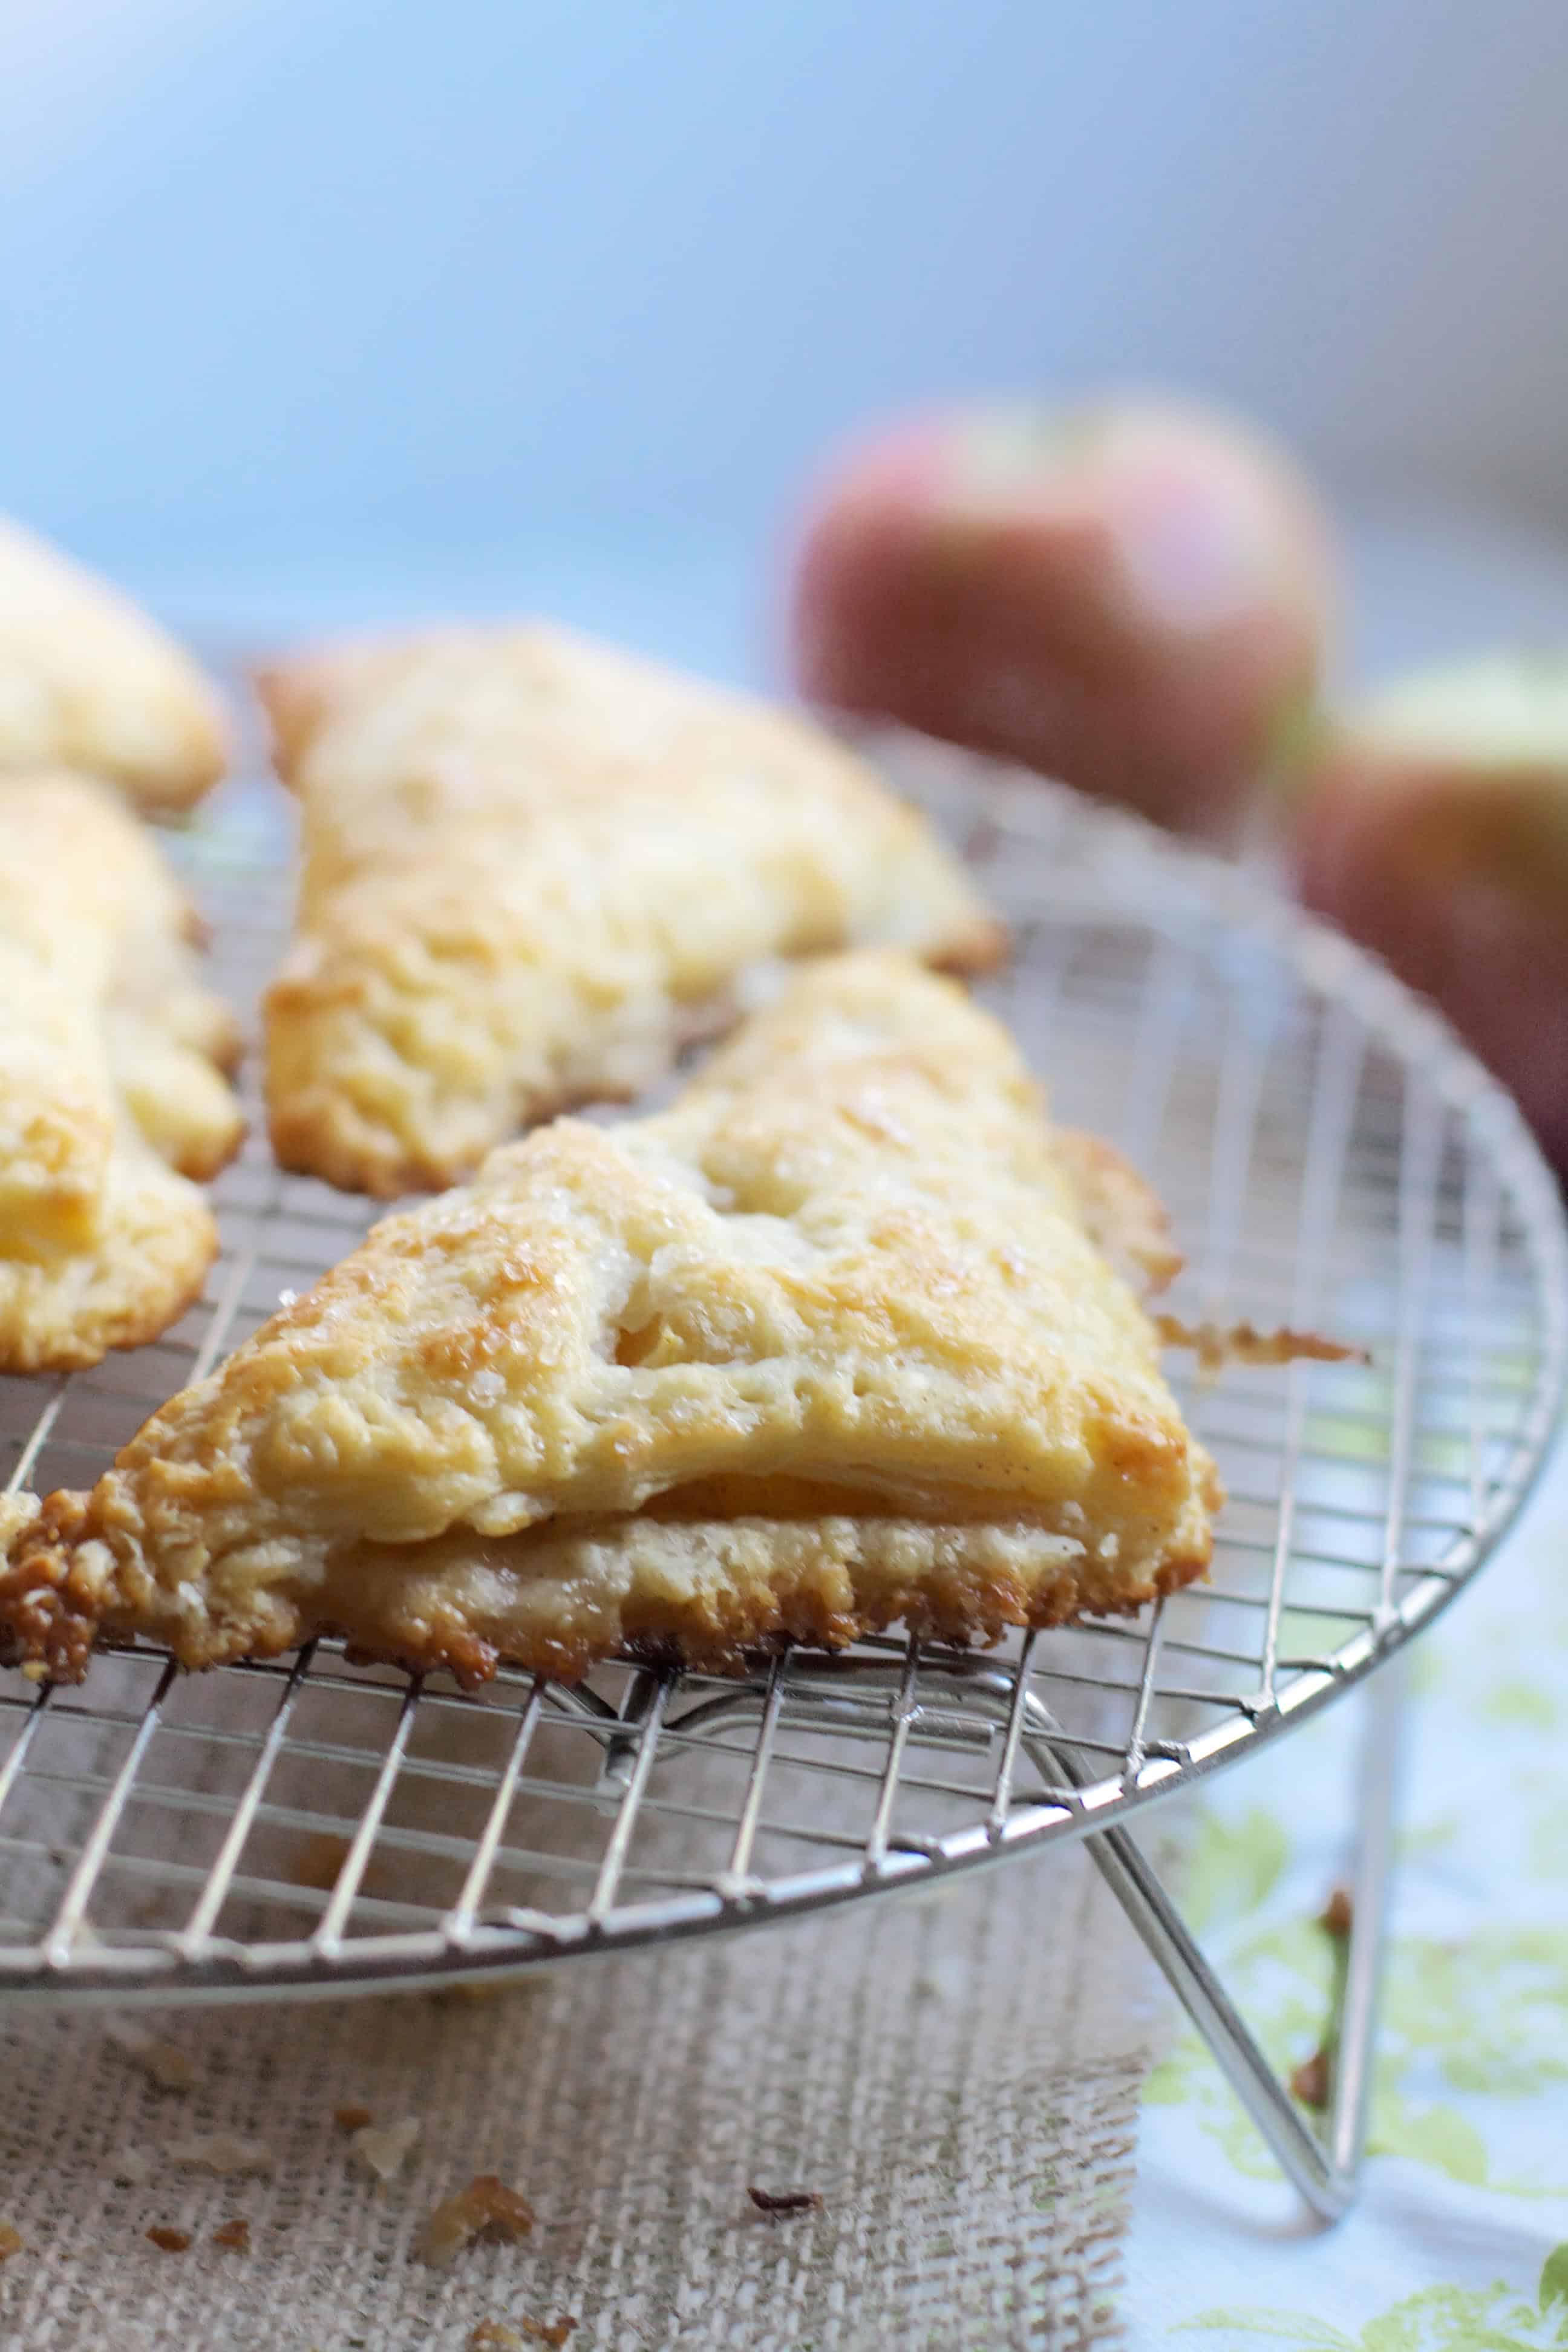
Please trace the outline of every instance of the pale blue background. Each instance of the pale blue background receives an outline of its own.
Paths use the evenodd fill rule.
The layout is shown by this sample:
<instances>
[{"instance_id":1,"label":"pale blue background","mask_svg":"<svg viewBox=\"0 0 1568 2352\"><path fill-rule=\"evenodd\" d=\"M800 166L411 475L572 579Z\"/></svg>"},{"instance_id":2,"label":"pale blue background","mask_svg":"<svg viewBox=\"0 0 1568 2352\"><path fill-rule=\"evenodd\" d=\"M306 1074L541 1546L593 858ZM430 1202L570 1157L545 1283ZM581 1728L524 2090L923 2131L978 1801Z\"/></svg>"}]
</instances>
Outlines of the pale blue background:
<instances>
[{"instance_id":1,"label":"pale blue background","mask_svg":"<svg viewBox=\"0 0 1568 2352\"><path fill-rule=\"evenodd\" d=\"M1461 499L1535 524L1568 521L1568 12L1559 0L0 0L0 499L177 605L227 601L237 625L301 601L373 610L531 594L638 634L736 666L758 642L781 520L815 452L878 409L952 390L1151 378L1223 394L1287 432L1347 495Z\"/></svg>"}]
</instances>

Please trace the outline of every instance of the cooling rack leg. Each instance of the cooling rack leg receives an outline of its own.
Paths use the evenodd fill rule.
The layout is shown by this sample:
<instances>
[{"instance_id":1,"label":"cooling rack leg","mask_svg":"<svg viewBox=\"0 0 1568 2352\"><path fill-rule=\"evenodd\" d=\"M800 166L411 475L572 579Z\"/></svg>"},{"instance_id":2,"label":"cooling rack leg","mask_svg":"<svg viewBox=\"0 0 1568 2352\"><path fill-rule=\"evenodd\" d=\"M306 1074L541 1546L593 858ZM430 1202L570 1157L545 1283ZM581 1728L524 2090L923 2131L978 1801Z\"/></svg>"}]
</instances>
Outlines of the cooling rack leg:
<instances>
[{"instance_id":1,"label":"cooling rack leg","mask_svg":"<svg viewBox=\"0 0 1568 2352\"><path fill-rule=\"evenodd\" d=\"M1340 2219L1355 2198L1365 2136L1385 1920L1404 1675L1403 1659L1395 1659L1368 1684L1360 1787L1360 1817L1351 1931L1327 2043L1331 2061L1331 2100L1326 2128L1320 2137L1248 2029L1134 1838L1125 1829L1109 1829L1089 1839L1089 1852L1133 1926L1162 1969L1247 2113L1286 2173L1315 2212L1326 2222Z\"/></svg>"}]
</instances>

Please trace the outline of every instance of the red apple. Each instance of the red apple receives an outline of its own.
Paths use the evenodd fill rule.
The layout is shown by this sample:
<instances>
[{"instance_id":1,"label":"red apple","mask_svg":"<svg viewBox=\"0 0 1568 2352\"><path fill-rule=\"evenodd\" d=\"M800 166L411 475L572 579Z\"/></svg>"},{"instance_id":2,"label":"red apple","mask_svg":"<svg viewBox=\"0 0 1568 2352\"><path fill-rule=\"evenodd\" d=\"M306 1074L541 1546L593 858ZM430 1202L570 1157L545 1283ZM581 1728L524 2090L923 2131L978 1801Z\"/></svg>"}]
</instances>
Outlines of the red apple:
<instances>
[{"instance_id":1,"label":"red apple","mask_svg":"<svg viewBox=\"0 0 1568 2352\"><path fill-rule=\"evenodd\" d=\"M1289 813L1301 898L1378 951L1405 980L1437 1003L1474 1049L1511 1087L1557 1166L1568 1171L1568 656L1505 655L1450 666L1398 681L1337 724Z\"/></svg>"},{"instance_id":2,"label":"red apple","mask_svg":"<svg viewBox=\"0 0 1568 2352\"><path fill-rule=\"evenodd\" d=\"M1247 430L1182 407L1126 400L1069 414L1020 408L950 413L910 421L849 452L827 475L811 502L794 581L794 650L800 684L812 699L841 709L891 718L946 739L1020 761L1186 830L1221 836L1233 833L1253 789L1314 704L1333 599L1327 531L1317 499L1289 461Z\"/></svg>"}]
</instances>

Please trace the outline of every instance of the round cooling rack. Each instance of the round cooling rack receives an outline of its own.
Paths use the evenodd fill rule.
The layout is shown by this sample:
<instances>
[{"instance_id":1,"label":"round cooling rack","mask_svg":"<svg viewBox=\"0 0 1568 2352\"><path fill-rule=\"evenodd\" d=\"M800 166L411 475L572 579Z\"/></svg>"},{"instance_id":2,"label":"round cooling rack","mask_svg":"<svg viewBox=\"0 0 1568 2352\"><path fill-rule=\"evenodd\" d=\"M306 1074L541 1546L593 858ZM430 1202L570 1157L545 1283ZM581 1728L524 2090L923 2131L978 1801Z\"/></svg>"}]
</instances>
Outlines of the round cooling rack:
<instances>
[{"instance_id":1,"label":"round cooling rack","mask_svg":"<svg viewBox=\"0 0 1568 2352\"><path fill-rule=\"evenodd\" d=\"M794 1916L1088 1834L1110 1853L1123 1816L1274 1739L1393 1655L1472 1576L1519 1506L1548 1441L1564 1375L1568 1256L1557 1192L1510 1102L1429 1013L1352 948L1279 905L1257 881L1056 789L906 744L888 751L897 779L947 824L1016 930L1016 958L986 996L1012 1025L1065 1119L1106 1134L1156 1181L1190 1258L1169 1303L1187 1319L1303 1327L1366 1349L1370 1361L1197 1371L1173 1358L1184 1408L1227 1483L1212 1580L1133 1621L1092 1622L977 1654L883 1638L835 1656L795 1651L739 1681L612 1665L574 1688L505 1673L482 1693L350 1664L325 1641L288 1660L185 1677L153 1649L101 1657L74 1691L0 1677L0 1992L120 2000L351 1990L445 1979ZM272 1167L260 1126L218 1188L226 1245L205 1302L164 1339L63 1382L0 1381L0 1468L33 1488L87 1485L144 1417L357 1241L374 1210ZM235 782L174 849L212 918L217 983L249 1003L277 958L289 896L281 794L256 781Z\"/></svg>"}]
</instances>

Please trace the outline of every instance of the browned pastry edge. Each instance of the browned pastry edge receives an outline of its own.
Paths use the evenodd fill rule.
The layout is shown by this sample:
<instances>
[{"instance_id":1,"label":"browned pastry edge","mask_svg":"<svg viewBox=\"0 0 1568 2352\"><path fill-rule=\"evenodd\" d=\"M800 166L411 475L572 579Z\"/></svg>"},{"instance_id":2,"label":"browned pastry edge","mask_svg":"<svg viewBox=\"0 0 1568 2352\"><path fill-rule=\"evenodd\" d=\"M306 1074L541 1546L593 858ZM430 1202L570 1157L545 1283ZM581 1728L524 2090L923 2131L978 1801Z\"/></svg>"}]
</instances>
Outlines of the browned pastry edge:
<instances>
[{"instance_id":1,"label":"browned pastry edge","mask_svg":"<svg viewBox=\"0 0 1568 2352\"><path fill-rule=\"evenodd\" d=\"M321 1634L342 1637L353 1662L384 1664L421 1675L446 1667L465 1688L488 1683L502 1664L574 1682L595 1664L620 1654L654 1665L726 1675L743 1672L749 1659L797 1644L838 1651L861 1637L901 1623L918 1639L963 1647L994 1645L1008 1630L1060 1627L1085 1614L1126 1616L1204 1576L1213 1555L1210 1531L1201 1524L1136 1587L1087 1557L1066 1560L1049 1581L957 1566L906 1585L879 1580L870 1594L856 1591L852 1573L833 1578L816 1570L748 1594L729 1589L709 1591L700 1607L652 1607L636 1591L626 1595L616 1643L589 1636L577 1645L547 1637L515 1643L486 1637L459 1612L425 1610L416 1624L399 1617L395 1578L369 1592L387 1605L378 1624L363 1613L353 1624L311 1614L291 1601L277 1610L265 1633L242 1651L250 1657L278 1656ZM99 1641L123 1641L139 1629L96 1612L95 1579L74 1548L89 1525L84 1496L63 1490L47 1497L0 1574L0 1619L6 1630L5 1662L43 1667L50 1682L80 1683ZM178 1663L196 1671L242 1654L226 1646L216 1654L171 1642Z\"/></svg>"},{"instance_id":2,"label":"browned pastry edge","mask_svg":"<svg viewBox=\"0 0 1568 2352\"><path fill-rule=\"evenodd\" d=\"M1136 1291L1147 1296L1163 1291L1182 1270L1185 1260L1173 1240L1169 1212L1152 1185L1116 1148L1089 1130L1058 1127L1053 1129L1055 1153L1073 1184L1086 1228L1097 1246Z\"/></svg>"},{"instance_id":3,"label":"browned pastry edge","mask_svg":"<svg viewBox=\"0 0 1568 2352\"><path fill-rule=\"evenodd\" d=\"M177 1172L197 1184L207 1184L231 1164L243 1146L248 1131L248 1122L242 1118L237 1121L231 1136L210 1154L199 1158L188 1153L175 1164Z\"/></svg>"},{"instance_id":4,"label":"browned pastry edge","mask_svg":"<svg viewBox=\"0 0 1568 2352\"><path fill-rule=\"evenodd\" d=\"M378 667L396 666L411 646L442 633L426 629L380 638L343 639L312 654L286 654L250 664L247 679L268 723L274 768L283 782L292 788L295 772L316 733L348 689L374 677Z\"/></svg>"},{"instance_id":5,"label":"browned pastry edge","mask_svg":"<svg viewBox=\"0 0 1568 2352\"><path fill-rule=\"evenodd\" d=\"M269 731L271 762L279 780L291 788L293 774L325 708L325 698L302 677L302 663L253 665L248 673L249 682L265 715Z\"/></svg>"},{"instance_id":6,"label":"browned pastry edge","mask_svg":"<svg viewBox=\"0 0 1568 2352\"><path fill-rule=\"evenodd\" d=\"M221 1041L216 1041L205 1049L206 1056L221 1075L233 1081L247 1057L245 1033L239 1018L232 1013L232 1008L226 1008L231 1013L227 1028ZM242 1125L240 1132L242 1140L246 1129ZM218 1165L227 1164L226 1160Z\"/></svg>"},{"instance_id":7,"label":"browned pastry edge","mask_svg":"<svg viewBox=\"0 0 1568 2352\"><path fill-rule=\"evenodd\" d=\"M175 1324L202 1297L209 1271L219 1252L220 1241L215 1222L212 1225L208 1249L195 1277L138 1318L126 1318L112 1337L99 1336L56 1349L0 1349L0 1374L31 1374L72 1372L89 1370L111 1351L127 1351L151 1343Z\"/></svg>"},{"instance_id":8,"label":"browned pastry edge","mask_svg":"<svg viewBox=\"0 0 1568 2352\"><path fill-rule=\"evenodd\" d=\"M250 1131L250 1121L241 1114L237 1102L237 1115L228 1134L207 1153L199 1155L188 1150L172 1164L176 1172L200 1186L209 1184L236 1160ZM224 1060L213 1059L213 1066L226 1078L232 1078L243 1055L243 1046L231 1055L226 1045Z\"/></svg>"},{"instance_id":9,"label":"browned pastry edge","mask_svg":"<svg viewBox=\"0 0 1568 2352\"><path fill-rule=\"evenodd\" d=\"M999 919L978 921L969 930L920 959L931 970L963 980L984 977L999 969L1012 952L1012 936L1007 925Z\"/></svg>"}]
</instances>

